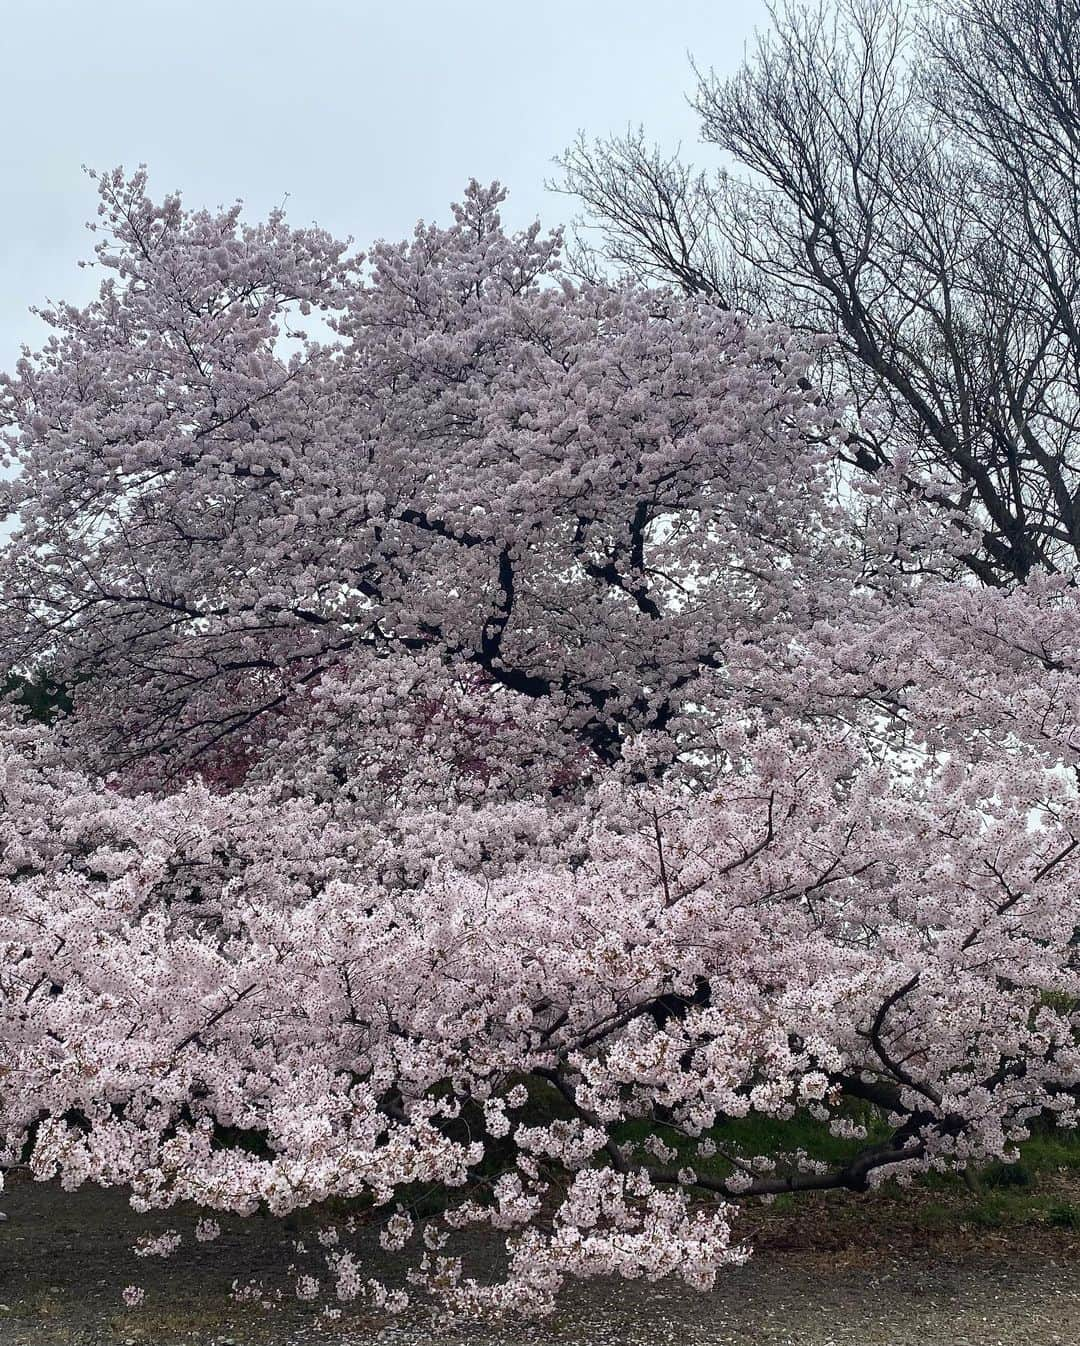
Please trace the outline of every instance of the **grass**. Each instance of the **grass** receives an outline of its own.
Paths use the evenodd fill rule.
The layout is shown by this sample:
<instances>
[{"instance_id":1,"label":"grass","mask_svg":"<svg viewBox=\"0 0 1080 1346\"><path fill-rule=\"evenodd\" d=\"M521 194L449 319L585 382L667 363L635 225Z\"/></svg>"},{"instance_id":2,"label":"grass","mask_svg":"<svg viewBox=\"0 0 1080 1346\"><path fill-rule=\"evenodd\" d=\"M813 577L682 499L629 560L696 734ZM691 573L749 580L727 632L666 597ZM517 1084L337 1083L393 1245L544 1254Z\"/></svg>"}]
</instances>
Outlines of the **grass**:
<instances>
[{"instance_id":1,"label":"grass","mask_svg":"<svg viewBox=\"0 0 1080 1346\"><path fill-rule=\"evenodd\" d=\"M929 1234L947 1234L950 1230L1007 1231L1037 1226L1060 1230L1080 1230L1080 1132L1047 1127L1038 1129L1019 1148L1019 1158L1013 1162L996 1161L968 1173L929 1173L918 1178L911 1189L910 1218L915 1227ZM734 1167L723 1155L779 1157L799 1150L832 1167L844 1164L866 1145L886 1138L888 1131L872 1109L854 1108L847 1116L867 1128L866 1140L845 1140L832 1135L827 1125L803 1113L786 1120L757 1116L727 1120L709 1133L721 1152L707 1161L695 1155L694 1145L640 1121L622 1126L617 1140L640 1147L654 1130L680 1154L675 1164L688 1163L704 1176L727 1177ZM805 1195L777 1196L770 1207L776 1216L796 1212ZM848 1194L840 1193L823 1198L838 1205L848 1200ZM890 1183L884 1191L898 1193L902 1190Z\"/></svg>"},{"instance_id":2,"label":"grass","mask_svg":"<svg viewBox=\"0 0 1080 1346\"><path fill-rule=\"evenodd\" d=\"M762 1155L777 1158L803 1151L813 1159L835 1166L843 1165L860 1152L866 1144L884 1140L889 1132L872 1109L855 1106L845 1113L848 1119L867 1128L866 1140L848 1140L833 1135L826 1123L818 1121L806 1113L798 1113L788 1120L753 1114L744 1118L729 1118L708 1133L718 1148L717 1156L706 1159L695 1154L695 1144L644 1121L627 1123L617 1130L616 1139L621 1144L631 1143L639 1148L652 1133L679 1151L679 1163L690 1163L700 1174L718 1178L728 1177L736 1167L726 1156L738 1159Z\"/></svg>"},{"instance_id":3,"label":"grass","mask_svg":"<svg viewBox=\"0 0 1080 1346\"><path fill-rule=\"evenodd\" d=\"M1062 1201L1054 1201L1047 1206L1046 1215L1047 1221L1052 1227L1080 1231L1080 1204Z\"/></svg>"},{"instance_id":4,"label":"grass","mask_svg":"<svg viewBox=\"0 0 1080 1346\"><path fill-rule=\"evenodd\" d=\"M1080 1229L1080 1206L1067 1195L1075 1192L1080 1199L1080 1131L1044 1129L1036 1132L1020 1146L1019 1160L1011 1163L994 1162L974 1172L968 1186L960 1175L938 1175L932 1180L938 1188L967 1195L967 1202L957 1203L956 1218L984 1229L1008 1229L1022 1226L1041 1225L1059 1229Z\"/></svg>"}]
</instances>

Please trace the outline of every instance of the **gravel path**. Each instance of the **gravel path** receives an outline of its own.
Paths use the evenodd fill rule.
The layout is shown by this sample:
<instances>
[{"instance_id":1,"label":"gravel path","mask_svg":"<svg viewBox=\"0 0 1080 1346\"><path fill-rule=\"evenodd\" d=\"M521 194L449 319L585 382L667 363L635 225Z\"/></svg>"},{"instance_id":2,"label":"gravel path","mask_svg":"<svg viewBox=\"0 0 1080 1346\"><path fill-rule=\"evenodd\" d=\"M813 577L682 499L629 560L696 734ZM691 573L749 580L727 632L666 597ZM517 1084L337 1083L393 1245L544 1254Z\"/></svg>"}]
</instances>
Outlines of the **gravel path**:
<instances>
[{"instance_id":1,"label":"gravel path","mask_svg":"<svg viewBox=\"0 0 1080 1346\"><path fill-rule=\"evenodd\" d=\"M812 1222L785 1232L782 1219L755 1232L759 1248L748 1264L725 1272L713 1293L699 1296L674 1285L588 1283L569 1293L557 1319L538 1328L467 1334L456 1339L417 1323L384 1327L349 1310L331 1323L286 1292L278 1309L237 1305L229 1296L231 1281L255 1278L288 1291L291 1281L279 1225L256 1220L239 1229L228 1225L218 1243L190 1246L170 1262L136 1259L130 1245L139 1232L174 1227L188 1234L191 1221L175 1212L145 1220L132 1214L118 1195L91 1189L68 1195L51 1186L15 1183L3 1198L10 1220L0 1226L0 1345L11 1346L336 1346L441 1346L457 1339L472 1346L860 1346L1080 1346L1080 1237L952 1239L936 1246L912 1246L913 1240L834 1235L834 1220L823 1221L817 1238ZM122 1306L119 1291L129 1281L146 1286L146 1305L134 1312Z\"/></svg>"}]
</instances>

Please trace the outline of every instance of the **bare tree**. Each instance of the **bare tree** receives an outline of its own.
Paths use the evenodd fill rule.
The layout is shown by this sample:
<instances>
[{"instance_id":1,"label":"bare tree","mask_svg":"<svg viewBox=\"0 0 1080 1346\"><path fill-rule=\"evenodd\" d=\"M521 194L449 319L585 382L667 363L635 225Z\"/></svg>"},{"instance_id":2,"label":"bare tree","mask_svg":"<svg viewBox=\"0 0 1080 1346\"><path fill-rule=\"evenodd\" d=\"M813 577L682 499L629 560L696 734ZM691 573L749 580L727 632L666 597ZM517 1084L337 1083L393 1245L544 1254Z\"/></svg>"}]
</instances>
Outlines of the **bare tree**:
<instances>
[{"instance_id":1,"label":"bare tree","mask_svg":"<svg viewBox=\"0 0 1080 1346\"><path fill-rule=\"evenodd\" d=\"M816 9L784 7L741 70L729 80L695 69L702 135L741 169L707 176L650 147L640 131L592 144L582 139L563 156L564 186L585 203L584 223L600 230L599 253L624 270L667 279L708 300L766 313L832 339L821 376L838 381L860 414L849 431L848 458L862 471L897 465L933 499L962 518L973 539L965 561L984 582L1001 584L1042 571L1070 571L1080 557L1080 0L957 0L948 10L894 0L826 0Z\"/></svg>"}]
</instances>

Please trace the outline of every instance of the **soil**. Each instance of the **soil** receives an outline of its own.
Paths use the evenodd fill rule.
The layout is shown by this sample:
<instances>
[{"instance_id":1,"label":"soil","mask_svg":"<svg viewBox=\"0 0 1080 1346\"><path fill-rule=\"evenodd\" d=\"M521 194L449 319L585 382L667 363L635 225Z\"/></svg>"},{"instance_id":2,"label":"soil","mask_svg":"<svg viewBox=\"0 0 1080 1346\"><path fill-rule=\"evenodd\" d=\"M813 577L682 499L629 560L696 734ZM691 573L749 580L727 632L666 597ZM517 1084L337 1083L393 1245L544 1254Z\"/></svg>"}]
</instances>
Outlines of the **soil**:
<instances>
[{"instance_id":1,"label":"soil","mask_svg":"<svg viewBox=\"0 0 1080 1346\"><path fill-rule=\"evenodd\" d=\"M4 1346L362 1346L432 1346L457 1340L476 1346L728 1346L1077 1346L1080 1341L1080 1232L1030 1225L984 1230L948 1209L935 1229L923 1194L811 1200L786 1209L756 1207L740 1219L737 1229L755 1248L747 1265L726 1270L710 1294L695 1294L676 1284L590 1282L570 1289L556 1318L540 1326L468 1332L456 1338L421 1321L386 1324L347 1305L337 1320L295 1298L292 1240L313 1241L311 1233L326 1217L290 1234L275 1220L222 1221L222 1238L203 1245L192 1240L193 1211L135 1215L120 1194L89 1188L72 1193L13 1177L2 1201L9 1220L0 1226L0 1343ZM170 1228L185 1234L183 1250L168 1261L134 1256L132 1245L139 1235ZM231 1287L256 1280L265 1286L261 1301L237 1304ZM387 1258L364 1230L360 1242L376 1274ZM145 1302L128 1310L119 1293L127 1283L144 1287Z\"/></svg>"}]
</instances>

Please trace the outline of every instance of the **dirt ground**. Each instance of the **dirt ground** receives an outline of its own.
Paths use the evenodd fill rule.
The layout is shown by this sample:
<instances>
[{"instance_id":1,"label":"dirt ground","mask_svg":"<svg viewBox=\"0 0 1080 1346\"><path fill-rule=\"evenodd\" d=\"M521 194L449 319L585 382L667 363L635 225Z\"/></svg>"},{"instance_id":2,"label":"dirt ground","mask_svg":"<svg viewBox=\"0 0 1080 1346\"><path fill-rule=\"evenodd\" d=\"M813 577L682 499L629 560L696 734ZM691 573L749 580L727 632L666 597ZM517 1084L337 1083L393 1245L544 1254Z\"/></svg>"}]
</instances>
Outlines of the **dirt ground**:
<instances>
[{"instance_id":1,"label":"dirt ground","mask_svg":"<svg viewBox=\"0 0 1080 1346\"><path fill-rule=\"evenodd\" d=\"M738 1228L755 1249L748 1264L723 1272L713 1293L699 1296L676 1284L589 1283L571 1289L557 1317L541 1327L468 1332L456 1339L491 1346L668 1346L1060 1346L1080 1346L1080 1231L1040 1227L986 1228L965 1224L962 1210L928 1215L925 1196L838 1198L747 1211ZM383 1324L346 1305L336 1321L294 1297L290 1239L275 1221L223 1222L223 1236L212 1244L193 1241L191 1213L133 1214L121 1195L90 1188L71 1194L14 1178L1 1202L10 1219L0 1226L0 1345L9 1346L315 1346L316 1342L345 1346L433 1346L453 1339L421 1321ZM185 1249L168 1261L136 1258L131 1246L138 1235L170 1228L185 1234ZM264 1285L264 1301L239 1305L230 1294L233 1283ZM145 1287L144 1305L126 1309L119 1292L129 1282ZM371 1237L360 1235L372 1264L386 1263Z\"/></svg>"}]
</instances>

